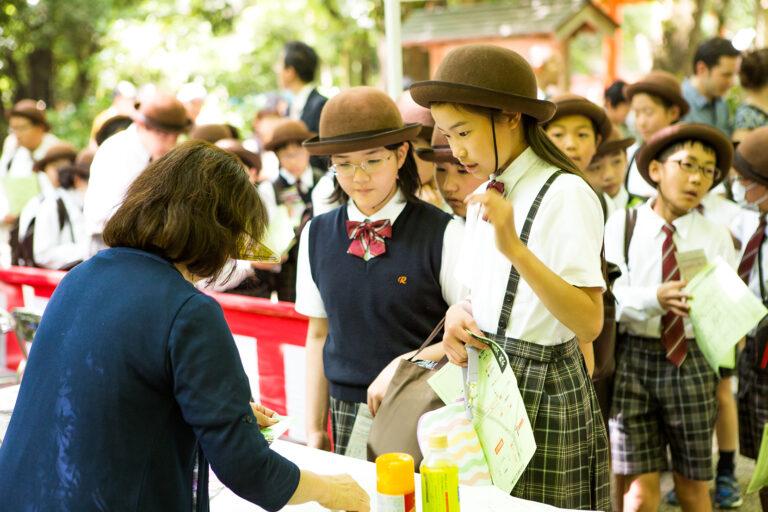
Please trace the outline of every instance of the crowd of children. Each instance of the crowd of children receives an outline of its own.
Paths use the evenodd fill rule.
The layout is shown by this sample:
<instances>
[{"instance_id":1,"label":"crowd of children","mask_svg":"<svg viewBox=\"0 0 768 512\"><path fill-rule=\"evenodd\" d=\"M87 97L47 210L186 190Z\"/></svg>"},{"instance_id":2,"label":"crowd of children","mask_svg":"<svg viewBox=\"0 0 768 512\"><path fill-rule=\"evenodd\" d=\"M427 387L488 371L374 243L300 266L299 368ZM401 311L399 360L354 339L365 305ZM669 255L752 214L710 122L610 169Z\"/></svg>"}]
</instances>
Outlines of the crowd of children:
<instances>
[{"instance_id":1,"label":"crowd of children","mask_svg":"<svg viewBox=\"0 0 768 512\"><path fill-rule=\"evenodd\" d=\"M226 125L197 126L188 136L210 141L238 156L272 218L285 210L298 243L276 264L232 260L228 278L199 286L295 302L297 311L309 317L306 350L307 439L310 446L344 452L358 414L375 414L401 358L410 356L444 316L444 340L422 351L420 358L466 365L466 345L488 348L466 331L491 338L507 352L534 431L538 450L511 494L570 509L652 511L665 499L691 512L711 509L710 482L715 479L715 504L722 508L738 508L743 502L734 471L734 452L756 459L768 413L768 319L747 335L735 371L714 372L698 347L689 317L690 303L676 259L677 253L701 249L709 261L727 261L762 302L768 304L763 253L768 203L768 57L765 48L740 55L727 40L704 42L696 53L692 77L682 84L673 74L656 70L634 83L617 82L606 89L606 109L572 92L541 100L532 66L511 49L479 44L460 46L446 55L431 80L415 83L396 102L377 88L353 87L326 101L311 86L318 59L301 43L289 43L281 60L280 79L297 97L284 119L278 109L261 111L256 139L239 142L237 131ZM40 192L20 212L0 203L4 229L15 243L14 263L67 269L90 256L101 241L99 228L87 224L89 161L101 188L108 154L131 145L133 173L168 150L191 124L179 99L158 93L130 112L120 112L104 121L126 131L83 153L48 136L44 109L37 102L19 102L10 113L12 135L4 144L0 173L12 178L38 172ZM592 343L603 330L603 296L610 284L616 300L615 374L591 381L597 355ZM736 112L734 124L722 118L723 99L739 64L747 101ZM672 470L675 491L662 499L659 474ZM612 283L606 281L604 262L617 264L622 274ZM768 512L768 488L760 492L763 510ZM738 406L733 391L732 375L738 375ZM719 452L716 468L712 449L715 433ZM118 203L100 205L103 217ZM18 148L26 148L27 161L17 158ZM701 121L709 113L718 121L704 125Z\"/></svg>"}]
</instances>

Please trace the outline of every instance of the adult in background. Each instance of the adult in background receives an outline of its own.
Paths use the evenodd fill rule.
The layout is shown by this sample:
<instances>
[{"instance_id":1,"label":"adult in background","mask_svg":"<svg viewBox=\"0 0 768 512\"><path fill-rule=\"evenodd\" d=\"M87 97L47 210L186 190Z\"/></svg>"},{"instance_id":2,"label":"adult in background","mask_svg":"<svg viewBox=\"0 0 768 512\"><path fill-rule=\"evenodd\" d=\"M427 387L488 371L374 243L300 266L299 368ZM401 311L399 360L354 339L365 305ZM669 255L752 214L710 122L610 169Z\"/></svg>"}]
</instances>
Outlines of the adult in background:
<instances>
[{"instance_id":1,"label":"adult in background","mask_svg":"<svg viewBox=\"0 0 768 512\"><path fill-rule=\"evenodd\" d=\"M690 111L682 118L682 122L692 122L710 125L718 129L730 138L733 129L730 108L724 97L734 83L735 77L739 69L740 59L740 53L729 40L717 37L706 41L699 46L694 56L693 63L693 75L682 82L682 94L690 107Z\"/></svg>"},{"instance_id":2,"label":"adult in background","mask_svg":"<svg viewBox=\"0 0 768 512\"><path fill-rule=\"evenodd\" d=\"M92 164L89 187L84 200L84 211L87 227L93 238L92 253L104 248L101 236L105 223L119 206L127 189L133 181L150 162L161 157L175 145L179 134L187 130L191 124L184 107L180 101L170 94L156 90L131 114L134 122L129 128L110 137L98 148Z\"/></svg>"},{"instance_id":3,"label":"adult in background","mask_svg":"<svg viewBox=\"0 0 768 512\"><path fill-rule=\"evenodd\" d=\"M227 260L245 255L264 232L264 207L238 161L228 153L202 141L188 141L153 163L130 185L124 203L105 225L104 238L110 247L66 274L46 307L5 439L0 448L0 510L154 510L173 511L208 510L207 460L223 483L242 497L271 511L292 503L315 501L331 509L369 511L367 495L349 476L321 476L303 470L269 449L258 424L271 424L271 411L250 403L251 390L236 347L220 306L193 286L195 279L216 277ZM194 493L193 470L197 458L201 474Z\"/></svg>"},{"instance_id":4,"label":"adult in background","mask_svg":"<svg viewBox=\"0 0 768 512\"><path fill-rule=\"evenodd\" d=\"M312 83L315 79L319 59L313 48L300 41L293 41L286 44L277 66L277 71L279 86L290 91L294 96L288 111L288 116L295 120L300 120L305 123L309 131L317 133L319 129L320 116L327 99L319 93ZM327 162L322 158L315 156L310 160L313 167L327 170Z\"/></svg>"},{"instance_id":5,"label":"adult in background","mask_svg":"<svg viewBox=\"0 0 768 512\"><path fill-rule=\"evenodd\" d=\"M733 142L740 142L752 131L763 126L768 126L768 48L763 48L745 54L741 62L739 73L740 83L746 94L746 100L736 110L734 118L734 131L732 137Z\"/></svg>"}]
</instances>

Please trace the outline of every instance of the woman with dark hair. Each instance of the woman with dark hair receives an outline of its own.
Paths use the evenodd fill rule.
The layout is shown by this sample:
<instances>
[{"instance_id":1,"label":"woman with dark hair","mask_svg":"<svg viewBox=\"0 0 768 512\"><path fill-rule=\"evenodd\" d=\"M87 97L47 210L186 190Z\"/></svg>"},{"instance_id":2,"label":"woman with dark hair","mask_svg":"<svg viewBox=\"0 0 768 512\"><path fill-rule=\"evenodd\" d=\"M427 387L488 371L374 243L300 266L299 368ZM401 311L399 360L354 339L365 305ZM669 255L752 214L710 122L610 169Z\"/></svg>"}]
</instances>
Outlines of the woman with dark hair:
<instances>
[{"instance_id":1,"label":"woman with dark hair","mask_svg":"<svg viewBox=\"0 0 768 512\"><path fill-rule=\"evenodd\" d=\"M742 58L739 74L740 83L746 94L746 98L743 104L736 109L734 119L734 131L731 138L735 142L741 142L749 133L757 128L768 125L768 48L763 48L746 53Z\"/></svg>"},{"instance_id":2,"label":"woman with dark hair","mask_svg":"<svg viewBox=\"0 0 768 512\"><path fill-rule=\"evenodd\" d=\"M310 317L307 339L307 443L315 448L331 449L326 427L329 407L335 453L347 453L348 442L357 414L375 413L401 358L411 356L442 318L448 306L463 295L453 273L462 226L443 211L416 198L420 182L410 142L422 126L418 123L405 124L395 104L384 92L368 87L353 87L330 99L322 111L318 135L303 144L314 155L330 155L331 169L335 176L335 190L330 200L341 202L341 207L312 219L302 232L299 251L296 310ZM443 355L439 344L424 349L419 358L439 360Z\"/></svg>"},{"instance_id":3,"label":"woman with dark hair","mask_svg":"<svg viewBox=\"0 0 768 512\"><path fill-rule=\"evenodd\" d=\"M110 246L69 272L56 289L41 320L10 425L0 451L0 510L153 510L176 511L208 510L206 458L221 481L242 497L269 510L312 500L332 509L368 510L368 497L349 476L321 476L302 470L268 448L258 424L270 424L271 411L250 403L250 386L219 304L193 287L196 279L217 277L228 258L247 258L264 231L264 208L240 163L230 154L203 141L188 141L149 165L131 185L122 205L106 224L103 239ZM195 460L200 468L196 496L192 496Z\"/></svg>"},{"instance_id":4,"label":"woman with dark hair","mask_svg":"<svg viewBox=\"0 0 768 512\"><path fill-rule=\"evenodd\" d=\"M578 167L547 136L540 126L555 114L555 104L537 98L536 78L529 64L516 52L493 45L471 44L452 49L441 62L433 80L414 83L410 89L415 102L430 108L437 128L446 136L452 151L469 173L487 180L486 189L467 198L466 230L456 276L471 290L468 297L448 309L442 346L453 364L467 366L467 345L489 349L466 331L492 339L507 353L535 436L536 451L512 491L512 495L568 509L610 510L608 442L597 399L579 343L592 343L603 326L603 292L606 284L601 270L603 219L599 197L584 179Z\"/></svg>"}]
</instances>

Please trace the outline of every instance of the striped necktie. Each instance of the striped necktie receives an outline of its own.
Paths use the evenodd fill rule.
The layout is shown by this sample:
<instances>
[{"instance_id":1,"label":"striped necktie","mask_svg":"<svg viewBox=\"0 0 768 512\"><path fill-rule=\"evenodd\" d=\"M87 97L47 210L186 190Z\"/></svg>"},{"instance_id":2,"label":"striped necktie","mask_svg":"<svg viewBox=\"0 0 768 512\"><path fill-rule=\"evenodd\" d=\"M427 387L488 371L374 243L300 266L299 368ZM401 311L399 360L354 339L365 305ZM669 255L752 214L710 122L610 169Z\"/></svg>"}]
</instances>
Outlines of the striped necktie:
<instances>
[{"instance_id":1,"label":"striped necktie","mask_svg":"<svg viewBox=\"0 0 768 512\"><path fill-rule=\"evenodd\" d=\"M765 237L766 219L766 215L764 212L760 217L759 225L747 244L745 250L738 268L739 277L748 285L749 279L757 258L759 249Z\"/></svg>"},{"instance_id":2,"label":"striped necktie","mask_svg":"<svg viewBox=\"0 0 768 512\"><path fill-rule=\"evenodd\" d=\"M661 319L661 342L666 351L666 357L674 364L679 367L685 359L687 354L687 341L682 317L669 310ZM676 247L673 238L674 226L666 223L662 228L666 236L662 246L662 283L681 279L675 255Z\"/></svg>"}]
</instances>

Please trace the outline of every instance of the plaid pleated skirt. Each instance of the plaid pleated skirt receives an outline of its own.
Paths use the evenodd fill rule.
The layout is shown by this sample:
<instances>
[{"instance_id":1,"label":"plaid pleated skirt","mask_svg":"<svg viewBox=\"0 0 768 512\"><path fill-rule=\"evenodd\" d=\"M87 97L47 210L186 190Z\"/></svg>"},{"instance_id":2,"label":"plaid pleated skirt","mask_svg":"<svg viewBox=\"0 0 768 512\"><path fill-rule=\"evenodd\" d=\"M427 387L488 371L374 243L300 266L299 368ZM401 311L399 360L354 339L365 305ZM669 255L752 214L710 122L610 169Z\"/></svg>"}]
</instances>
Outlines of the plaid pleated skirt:
<instances>
[{"instance_id":1,"label":"plaid pleated skirt","mask_svg":"<svg viewBox=\"0 0 768 512\"><path fill-rule=\"evenodd\" d=\"M739 376L738 405L739 431L739 450L742 455L757 460L764 427L768 420L768 370L759 370L759 357L756 353L755 338L747 337L745 349L740 355L738 367Z\"/></svg>"},{"instance_id":2,"label":"plaid pleated skirt","mask_svg":"<svg viewBox=\"0 0 768 512\"><path fill-rule=\"evenodd\" d=\"M537 446L536 452L511 494L516 497L539 502L562 508L612 511L610 497L609 442L595 391L576 339L559 345L545 346L487 333L488 337L497 342L507 353L532 425Z\"/></svg>"},{"instance_id":3,"label":"plaid pleated skirt","mask_svg":"<svg viewBox=\"0 0 768 512\"><path fill-rule=\"evenodd\" d=\"M333 441L333 452L339 454L345 454L360 404L356 402L349 402L330 397L330 410L331 426Z\"/></svg>"}]
</instances>

